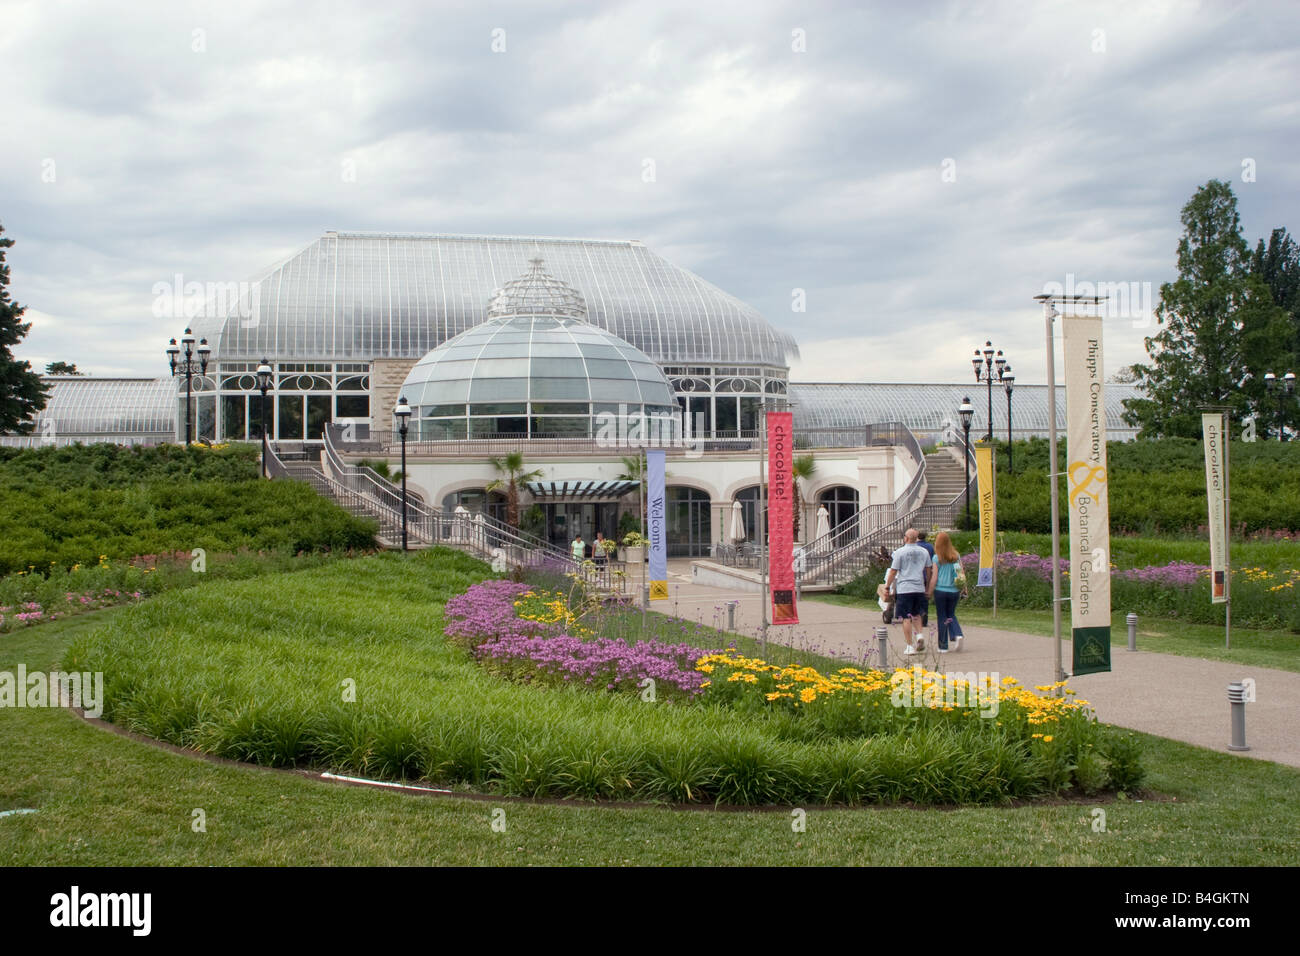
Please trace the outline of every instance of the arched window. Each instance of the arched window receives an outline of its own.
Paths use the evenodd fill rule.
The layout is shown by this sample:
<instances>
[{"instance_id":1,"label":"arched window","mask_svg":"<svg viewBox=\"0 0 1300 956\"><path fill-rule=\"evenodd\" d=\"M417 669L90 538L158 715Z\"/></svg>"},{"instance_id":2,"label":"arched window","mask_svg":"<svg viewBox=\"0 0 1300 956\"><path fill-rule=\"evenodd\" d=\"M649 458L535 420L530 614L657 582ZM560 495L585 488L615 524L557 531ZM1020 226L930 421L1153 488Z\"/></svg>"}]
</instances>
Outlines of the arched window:
<instances>
[{"instance_id":1,"label":"arched window","mask_svg":"<svg viewBox=\"0 0 1300 956\"><path fill-rule=\"evenodd\" d=\"M669 557L692 557L709 555L711 547L711 501L708 493L692 488L679 486L666 488L666 534Z\"/></svg>"},{"instance_id":2,"label":"arched window","mask_svg":"<svg viewBox=\"0 0 1300 956\"><path fill-rule=\"evenodd\" d=\"M856 539L858 535L859 494L856 488L839 485L824 489L818 496L818 505L826 507L831 531L836 534L836 546Z\"/></svg>"},{"instance_id":3,"label":"arched window","mask_svg":"<svg viewBox=\"0 0 1300 956\"><path fill-rule=\"evenodd\" d=\"M505 495L499 492L486 493L484 488L473 488L453 492L443 497L443 510L448 513L454 512L457 507L463 507L470 512L483 512L501 521L506 521L507 500Z\"/></svg>"},{"instance_id":4,"label":"arched window","mask_svg":"<svg viewBox=\"0 0 1300 956\"><path fill-rule=\"evenodd\" d=\"M753 543L759 541L766 542L766 530L760 535L756 517L760 493L760 488L757 484L740 490L734 498L741 502L745 531L744 541ZM766 510L763 515L766 519Z\"/></svg>"}]
</instances>

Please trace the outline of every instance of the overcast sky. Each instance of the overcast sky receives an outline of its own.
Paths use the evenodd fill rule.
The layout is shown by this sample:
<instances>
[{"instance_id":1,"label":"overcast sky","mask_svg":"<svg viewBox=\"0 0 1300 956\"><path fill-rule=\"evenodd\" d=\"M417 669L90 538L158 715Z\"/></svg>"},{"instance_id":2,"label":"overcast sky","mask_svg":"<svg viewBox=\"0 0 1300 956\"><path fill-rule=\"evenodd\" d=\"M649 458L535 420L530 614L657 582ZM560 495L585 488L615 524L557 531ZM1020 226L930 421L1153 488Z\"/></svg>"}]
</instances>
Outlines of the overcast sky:
<instances>
[{"instance_id":1,"label":"overcast sky","mask_svg":"<svg viewBox=\"0 0 1300 956\"><path fill-rule=\"evenodd\" d=\"M1180 206L1211 177L1232 182L1250 243L1279 225L1300 231L1300 3L878 3L863 11L832 3L302 3L272 2L72 4L0 0L0 221L11 239L12 292L34 327L17 352L38 367L64 359L96 374L166 374L163 346L184 324L152 316L153 285L173 278L217 283L248 278L331 229L634 238L761 310L802 344L791 377L806 381L972 381L970 351L989 337L1004 350L1023 383L1045 380L1044 331L1036 296L1051 282L1137 283L1138 301L1107 324L1106 370L1143 359L1145 292L1174 277Z\"/></svg>"}]
</instances>

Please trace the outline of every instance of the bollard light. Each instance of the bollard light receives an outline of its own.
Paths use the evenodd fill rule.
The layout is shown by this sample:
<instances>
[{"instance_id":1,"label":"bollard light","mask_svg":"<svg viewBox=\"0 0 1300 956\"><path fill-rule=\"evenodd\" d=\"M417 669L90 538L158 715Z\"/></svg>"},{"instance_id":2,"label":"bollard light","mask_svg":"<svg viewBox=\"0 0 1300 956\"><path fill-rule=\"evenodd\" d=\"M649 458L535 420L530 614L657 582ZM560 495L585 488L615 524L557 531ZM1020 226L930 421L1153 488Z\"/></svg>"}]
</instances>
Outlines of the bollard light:
<instances>
[{"instance_id":1,"label":"bollard light","mask_svg":"<svg viewBox=\"0 0 1300 956\"><path fill-rule=\"evenodd\" d=\"M1247 693L1245 684L1239 681L1228 684L1228 699L1230 704L1231 724L1231 741L1228 747L1229 751L1247 751L1251 748L1246 745L1245 730L1245 708Z\"/></svg>"},{"instance_id":2,"label":"bollard light","mask_svg":"<svg viewBox=\"0 0 1300 956\"><path fill-rule=\"evenodd\" d=\"M1136 644L1138 616L1134 613L1129 613L1126 618L1128 633L1128 649L1135 652L1137 648Z\"/></svg>"},{"instance_id":3,"label":"bollard light","mask_svg":"<svg viewBox=\"0 0 1300 956\"><path fill-rule=\"evenodd\" d=\"M888 628L884 626L877 626L875 630L879 646L880 663L879 666L882 671L888 666Z\"/></svg>"},{"instance_id":4,"label":"bollard light","mask_svg":"<svg viewBox=\"0 0 1300 956\"><path fill-rule=\"evenodd\" d=\"M735 632L735 613L738 601L732 601L728 602L727 630L730 632Z\"/></svg>"}]
</instances>

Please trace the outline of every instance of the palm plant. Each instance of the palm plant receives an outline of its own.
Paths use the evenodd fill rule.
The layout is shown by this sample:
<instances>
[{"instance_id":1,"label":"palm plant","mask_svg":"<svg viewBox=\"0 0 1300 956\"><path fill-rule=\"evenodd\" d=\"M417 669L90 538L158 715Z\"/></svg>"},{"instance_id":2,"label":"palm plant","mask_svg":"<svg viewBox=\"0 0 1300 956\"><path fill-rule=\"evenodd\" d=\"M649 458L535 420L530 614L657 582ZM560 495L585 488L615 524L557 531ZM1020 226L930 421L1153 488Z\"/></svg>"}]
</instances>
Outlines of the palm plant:
<instances>
[{"instance_id":1,"label":"palm plant","mask_svg":"<svg viewBox=\"0 0 1300 956\"><path fill-rule=\"evenodd\" d=\"M495 479L484 488L488 493L497 492L504 492L507 499L507 509L506 518L508 526L519 529L519 484L540 479L544 474L541 469L526 470L522 452L514 451L500 457L494 457L490 459L492 466L505 477Z\"/></svg>"},{"instance_id":2,"label":"palm plant","mask_svg":"<svg viewBox=\"0 0 1300 956\"><path fill-rule=\"evenodd\" d=\"M791 466L794 504L793 519L793 538L799 540L803 504L800 480L810 480L816 471L816 463L812 454L794 457Z\"/></svg>"}]
</instances>

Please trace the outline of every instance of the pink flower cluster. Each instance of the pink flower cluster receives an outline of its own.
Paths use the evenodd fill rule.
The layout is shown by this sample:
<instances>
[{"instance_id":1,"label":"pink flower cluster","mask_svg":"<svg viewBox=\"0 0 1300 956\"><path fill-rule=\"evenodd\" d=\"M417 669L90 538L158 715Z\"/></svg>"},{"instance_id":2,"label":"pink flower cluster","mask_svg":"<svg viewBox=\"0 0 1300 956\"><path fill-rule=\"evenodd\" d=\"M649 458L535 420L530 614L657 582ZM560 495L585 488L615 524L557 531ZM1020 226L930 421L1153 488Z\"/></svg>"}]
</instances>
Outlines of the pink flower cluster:
<instances>
[{"instance_id":1,"label":"pink flower cluster","mask_svg":"<svg viewBox=\"0 0 1300 956\"><path fill-rule=\"evenodd\" d=\"M447 635L472 647L476 657L489 669L512 679L561 685L571 684L644 694L652 680L656 696L692 698L702 692L705 676L694 669L695 661L709 652L686 644L670 644L658 641L638 641L632 644L607 638L583 639L564 633L559 625L519 619L513 602L530 588L510 581L484 581L446 603Z\"/></svg>"},{"instance_id":2,"label":"pink flower cluster","mask_svg":"<svg viewBox=\"0 0 1300 956\"><path fill-rule=\"evenodd\" d=\"M72 606L65 610L49 611L37 602L30 601L14 606L0 606L0 631L8 630L13 626L25 626L60 618L72 613L97 609L123 603L128 600L139 600L144 595L139 591L125 593L115 589L105 588L99 591L90 591L82 593L65 592L65 603ZM15 607L21 609L14 614Z\"/></svg>"}]
</instances>

